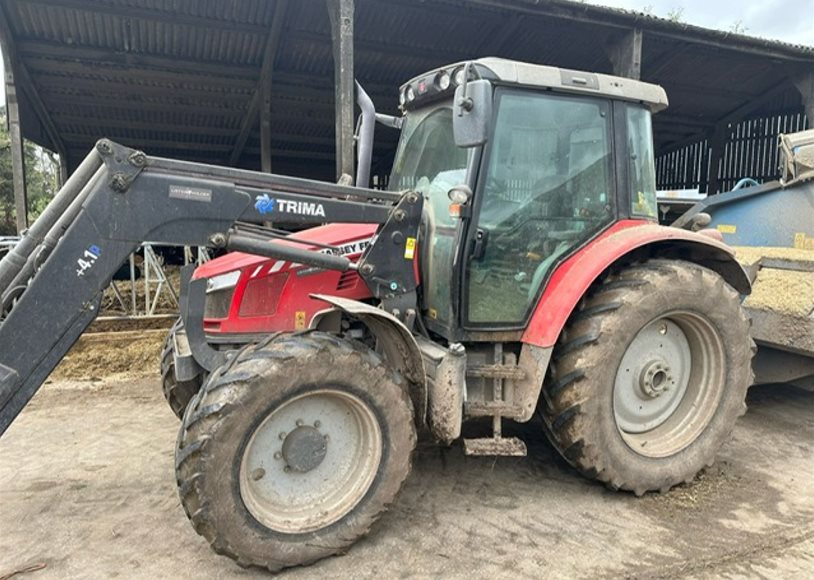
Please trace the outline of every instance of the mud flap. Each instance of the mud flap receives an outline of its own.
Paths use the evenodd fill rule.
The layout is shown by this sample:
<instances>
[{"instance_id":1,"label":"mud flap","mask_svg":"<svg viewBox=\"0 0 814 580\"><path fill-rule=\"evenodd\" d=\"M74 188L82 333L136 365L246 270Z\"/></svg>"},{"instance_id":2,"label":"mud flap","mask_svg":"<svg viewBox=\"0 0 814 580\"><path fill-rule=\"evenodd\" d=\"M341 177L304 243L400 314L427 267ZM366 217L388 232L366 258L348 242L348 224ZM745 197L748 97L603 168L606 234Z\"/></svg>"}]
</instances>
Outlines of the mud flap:
<instances>
[{"instance_id":1,"label":"mud flap","mask_svg":"<svg viewBox=\"0 0 814 580\"><path fill-rule=\"evenodd\" d=\"M187 382L195 379L204 371L194 358L191 351L185 329L179 329L173 332L173 358L175 374L175 378L177 382Z\"/></svg>"},{"instance_id":2,"label":"mud flap","mask_svg":"<svg viewBox=\"0 0 814 580\"><path fill-rule=\"evenodd\" d=\"M413 402L417 424L424 425L426 418L428 398L424 362L419 348L413 335L401 321L386 311L358 301L333 296L311 294L311 298L325 302L333 306L366 325L377 340L385 357L391 365L403 375L410 383L410 395ZM325 310L311 321L311 328L323 328L320 324L323 320L329 321L331 310Z\"/></svg>"}]
</instances>

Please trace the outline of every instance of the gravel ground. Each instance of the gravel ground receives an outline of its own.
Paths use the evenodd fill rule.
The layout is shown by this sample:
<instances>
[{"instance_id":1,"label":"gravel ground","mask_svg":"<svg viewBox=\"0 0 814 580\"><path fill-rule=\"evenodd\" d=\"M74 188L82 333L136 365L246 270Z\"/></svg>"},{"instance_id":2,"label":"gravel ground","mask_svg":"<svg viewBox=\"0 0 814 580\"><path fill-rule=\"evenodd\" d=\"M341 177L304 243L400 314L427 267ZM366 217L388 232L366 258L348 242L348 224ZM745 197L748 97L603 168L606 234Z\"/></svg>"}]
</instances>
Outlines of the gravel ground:
<instances>
[{"instance_id":1,"label":"gravel ground","mask_svg":"<svg viewBox=\"0 0 814 580\"><path fill-rule=\"evenodd\" d=\"M398 501L373 530L346 555L284 573L283 577L425 578L571 577L696 578L728 577L807 578L814 576L814 394L779 385L752 389L749 410L715 464L692 485L638 499L628 494L611 492L578 476L558 458L535 423L515 428L531 448L528 458L465 458L458 446L450 449L424 448L417 452L414 469ZM264 572L243 569L210 551L204 540L194 533L177 501L173 469L173 447L178 424L161 398L158 380L151 378L111 382L54 382L46 385L0 441L0 576L33 564L45 564L45 569L20 576L21 580L63 578L268 578Z\"/></svg>"}]
</instances>

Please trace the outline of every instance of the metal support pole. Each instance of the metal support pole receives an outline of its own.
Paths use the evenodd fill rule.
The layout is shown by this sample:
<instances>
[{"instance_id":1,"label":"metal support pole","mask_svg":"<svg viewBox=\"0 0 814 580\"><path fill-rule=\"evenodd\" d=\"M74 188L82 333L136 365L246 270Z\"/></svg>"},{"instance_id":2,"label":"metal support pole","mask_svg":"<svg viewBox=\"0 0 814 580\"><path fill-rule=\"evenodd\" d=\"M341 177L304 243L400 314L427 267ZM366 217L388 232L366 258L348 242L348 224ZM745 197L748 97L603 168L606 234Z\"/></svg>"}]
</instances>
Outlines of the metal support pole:
<instances>
[{"instance_id":1,"label":"metal support pole","mask_svg":"<svg viewBox=\"0 0 814 580\"><path fill-rule=\"evenodd\" d=\"M620 38L614 41L608 48L608 56L613 66L613 72L615 75L634 79L641 79L642 45L642 29L633 29L628 31Z\"/></svg>"},{"instance_id":2,"label":"metal support pole","mask_svg":"<svg viewBox=\"0 0 814 580\"><path fill-rule=\"evenodd\" d=\"M66 154L59 154L59 184L61 188L68 179L69 175L68 159Z\"/></svg>"},{"instance_id":3,"label":"metal support pole","mask_svg":"<svg viewBox=\"0 0 814 580\"><path fill-rule=\"evenodd\" d=\"M354 152L353 148L354 118L354 69L353 46L354 24L354 0L326 0L331 22L334 65L336 125L336 159L337 179L344 174L354 177Z\"/></svg>"},{"instance_id":4,"label":"metal support pole","mask_svg":"<svg viewBox=\"0 0 814 580\"><path fill-rule=\"evenodd\" d=\"M261 161L261 170L266 173L272 173L271 146L271 79L264 79L261 89L262 93L260 116Z\"/></svg>"},{"instance_id":5,"label":"metal support pole","mask_svg":"<svg viewBox=\"0 0 814 580\"><path fill-rule=\"evenodd\" d=\"M25 178L24 145L21 129L17 87L15 81L14 71L15 65L14 56L8 48L7 43L3 43L2 51L5 70L4 81L5 85L7 121L10 139L12 174L12 183L14 193L17 231L20 235L28 226L26 182Z\"/></svg>"}]
</instances>

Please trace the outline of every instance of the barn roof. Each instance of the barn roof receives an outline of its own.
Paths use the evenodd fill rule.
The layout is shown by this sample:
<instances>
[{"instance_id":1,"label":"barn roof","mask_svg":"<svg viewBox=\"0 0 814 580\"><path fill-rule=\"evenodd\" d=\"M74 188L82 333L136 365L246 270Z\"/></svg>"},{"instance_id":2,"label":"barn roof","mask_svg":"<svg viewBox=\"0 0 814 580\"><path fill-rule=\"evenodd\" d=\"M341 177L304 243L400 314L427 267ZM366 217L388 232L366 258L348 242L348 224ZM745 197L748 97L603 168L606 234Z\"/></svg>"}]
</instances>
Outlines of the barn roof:
<instances>
[{"instance_id":1,"label":"barn roof","mask_svg":"<svg viewBox=\"0 0 814 580\"><path fill-rule=\"evenodd\" d=\"M257 91L264 56L272 46L272 158L275 172L330 178L334 172L334 96L331 30L325 0L0 0L0 33L13 53L18 86L22 88L21 108L23 135L52 149L63 149L74 165L100 136L105 136L156 154L201 161L259 167L259 124L246 116ZM666 88L671 106L656 119L657 150L662 153L710 134L717 124L745 116L803 110L802 96L794 81L814 69L814 49L678 23L640 13L559 0L356 0L354 55L356 75L382 111L396 112L398 85L414 75L449 62L489 55L594 72L612 73L614 48L635 30L641 35L641 78ZM394 146L395 132L377 131L377 160L385 168Z\"/></svg>"}]
</instances>

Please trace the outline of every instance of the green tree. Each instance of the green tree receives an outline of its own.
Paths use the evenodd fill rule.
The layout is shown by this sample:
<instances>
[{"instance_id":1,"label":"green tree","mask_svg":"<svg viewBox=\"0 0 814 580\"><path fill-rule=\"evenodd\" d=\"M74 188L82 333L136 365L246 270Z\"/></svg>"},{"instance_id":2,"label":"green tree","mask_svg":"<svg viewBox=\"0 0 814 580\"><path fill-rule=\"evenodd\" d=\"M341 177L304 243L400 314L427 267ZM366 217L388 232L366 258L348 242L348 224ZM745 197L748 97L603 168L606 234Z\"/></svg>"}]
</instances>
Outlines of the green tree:
<instances>
[{"instance_id":1,"label":"green tree","mask_svg":"<svg viewBox=\"0 0 814 580\"><path fill-rule=\"evenodd\" d=\"M25 156L26 186L28 201L27 210L30 224L41 213L58 189L58 178L59 168L57 157L49 151L26 140L24 144ZM12 235L16 233L15 211L11 159L11 147L6 120L6 108L0 105L0 235Z\"/></svg>"}]
</instances>

